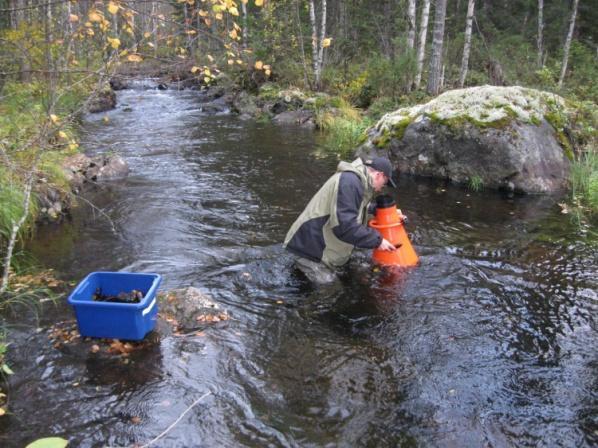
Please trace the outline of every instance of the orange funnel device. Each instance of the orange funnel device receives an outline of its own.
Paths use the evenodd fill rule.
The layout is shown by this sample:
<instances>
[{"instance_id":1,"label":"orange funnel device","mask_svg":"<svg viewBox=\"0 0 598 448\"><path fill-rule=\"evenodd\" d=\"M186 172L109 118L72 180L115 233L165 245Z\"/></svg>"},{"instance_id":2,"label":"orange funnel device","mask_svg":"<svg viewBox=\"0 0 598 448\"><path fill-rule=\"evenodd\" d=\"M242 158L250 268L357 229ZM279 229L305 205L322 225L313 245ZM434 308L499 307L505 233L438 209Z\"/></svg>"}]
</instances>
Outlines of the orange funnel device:
<instances>
[{"instance_id":1,"label":"orange funnel device","mask_svg":"<svg viewBox=\"0 0 598 448\"><path fill-rule=\"evenodd\" d=\"M404 267L417 265L419 260L417 255L411 244L403 225L404 217L397 208L393 199L387 195L381 195L376 198L376 211L374 219L369 221L369 226L379 231L384 238L397 247L395 251L385 251L377 249L373 250L373 259L380 264L385 265L403 266Z\"/></svg>"}]
</instances>

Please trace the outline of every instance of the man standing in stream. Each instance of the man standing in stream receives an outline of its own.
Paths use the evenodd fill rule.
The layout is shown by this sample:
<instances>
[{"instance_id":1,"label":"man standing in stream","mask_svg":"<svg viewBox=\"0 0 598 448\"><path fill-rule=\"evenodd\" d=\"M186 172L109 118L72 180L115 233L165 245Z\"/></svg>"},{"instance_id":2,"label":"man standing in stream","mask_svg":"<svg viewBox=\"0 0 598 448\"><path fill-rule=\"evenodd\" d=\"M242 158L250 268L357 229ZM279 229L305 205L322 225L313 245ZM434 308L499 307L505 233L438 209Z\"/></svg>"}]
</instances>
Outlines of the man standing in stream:
<instances>
[{"instance_id":1,"label":"man standing in stream","mask_svg":"<svg viewBox=\"0 0 598 448\"><path fill-rule=\"evenodd\" d=\"M313 197L287 233L283 246L297 257L296 266L312 281L319 284L334 282L337 278L335 270L348 262L354 248L377 249L392 251L396 248L374 229L367 227L368 206L375 192L381 191L386 184L396 187L392 177L392 165L387 157L374 157L366 160L359 158L352 162L340 162L334 175L330 177Z\"/></svg>"}]
</instances>

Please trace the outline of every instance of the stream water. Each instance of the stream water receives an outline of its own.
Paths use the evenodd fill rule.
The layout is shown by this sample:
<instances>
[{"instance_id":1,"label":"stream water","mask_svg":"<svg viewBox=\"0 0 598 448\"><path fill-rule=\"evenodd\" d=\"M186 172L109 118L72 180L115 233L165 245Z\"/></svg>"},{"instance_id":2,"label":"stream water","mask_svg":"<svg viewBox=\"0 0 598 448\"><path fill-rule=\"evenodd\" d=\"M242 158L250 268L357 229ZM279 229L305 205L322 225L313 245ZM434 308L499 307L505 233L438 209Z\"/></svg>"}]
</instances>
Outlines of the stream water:
<instances>
[{"instance_id":1,"label":"stream water","mask_svg":"<svg viewBox=\"0 0 598 448\"><path fill-rule=\"evenodd\" d=\"M205 329L202 336L179 337L154 332L147 347L131 355L126 365L120 357L99 358L93 353L55 349L46 333L55 322L75 319L66 302L45 306L38 319L24 314L11 329L8 361L16 373L9 378L10 415L0 418L0 445L19 448L39 437L54 435L69 439L74 447L129 446L148 442L171 426L199 397L204 397L152 446L169 447L217 446L334 447L452 446L457 447L597 446L598 442L598 256L595 236L573 224L550 197L507 197L495 192L472 193L465 189L404 177L395 196L400 207L409 218L408 229L422 264L409 272L388 272L372 266L368 251L357 251L341 276L342 285L315 289L293 271L291 258L280 247L285 233L315 191L334 170L338 159L323 152L314 132L239 119L229 115L207 116L201 110L197 92L137 88L118 92L118 109L87 117L83 126L84 144L89 154L117 151L132 168L128 179L96 185L86 196L112 220L82 204L65 224L41 228L30 249L39 261L76 282L93 270L153 271L163 275L162 289L197 286L230 312L232 320Z\"/></svg>"}]
</instances>

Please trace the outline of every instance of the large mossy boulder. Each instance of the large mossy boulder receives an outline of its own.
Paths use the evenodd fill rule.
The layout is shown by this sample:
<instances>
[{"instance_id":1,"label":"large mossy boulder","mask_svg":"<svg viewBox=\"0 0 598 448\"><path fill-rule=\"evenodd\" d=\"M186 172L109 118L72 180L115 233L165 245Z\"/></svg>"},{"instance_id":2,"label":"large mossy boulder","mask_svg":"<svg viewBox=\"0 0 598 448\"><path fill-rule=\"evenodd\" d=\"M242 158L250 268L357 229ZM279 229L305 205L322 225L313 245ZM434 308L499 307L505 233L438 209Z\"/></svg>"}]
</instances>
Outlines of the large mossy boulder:
<instances>
[{"instance_id":1,"label":"large mossy boulder","mask_svg":"<svg viewBox=\"0 0 598 448\"><path fill-rule=\"evenodd\" d=\"M472 183L495 189L506 189L529 193L547 193L565 189L568 184L572 147L567 135L566 123L571 112L564 99L552 93L519 87L480 86L446 92L426 104L403 108L383 116L376 125L368 130L368 140L360 149L361 153L382 150L388 151L401 172L446 179L461 183Z\"/></svg>"}]
</instances>

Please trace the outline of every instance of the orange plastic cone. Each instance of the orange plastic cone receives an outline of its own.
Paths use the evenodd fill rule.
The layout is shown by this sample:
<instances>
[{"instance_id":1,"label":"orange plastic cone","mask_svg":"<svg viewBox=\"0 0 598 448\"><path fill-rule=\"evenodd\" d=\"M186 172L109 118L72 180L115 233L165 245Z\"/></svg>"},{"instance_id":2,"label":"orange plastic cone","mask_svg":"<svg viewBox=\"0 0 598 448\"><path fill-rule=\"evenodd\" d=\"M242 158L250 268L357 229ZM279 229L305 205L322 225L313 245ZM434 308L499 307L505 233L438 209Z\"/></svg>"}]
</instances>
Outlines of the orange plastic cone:
<instances>
[{"instance_id":1,"label":"orange plastic cone","mask_svg":"<svg viewBox=\"0 0 598 448\"><path fill-rule=\"evenodd\" d=\"M384 238L397 247L395 251L385 251L377 249L373 250L373 259L377 262L383 265L404 266L402 267L414 266L418 264L419 259L410 241L403 225L404 217L397 208L395 203L390 196L384 195L376 199L377 205L375 217L369 221L369 226L379 231Z\"/></svg>"}]
</instances>

